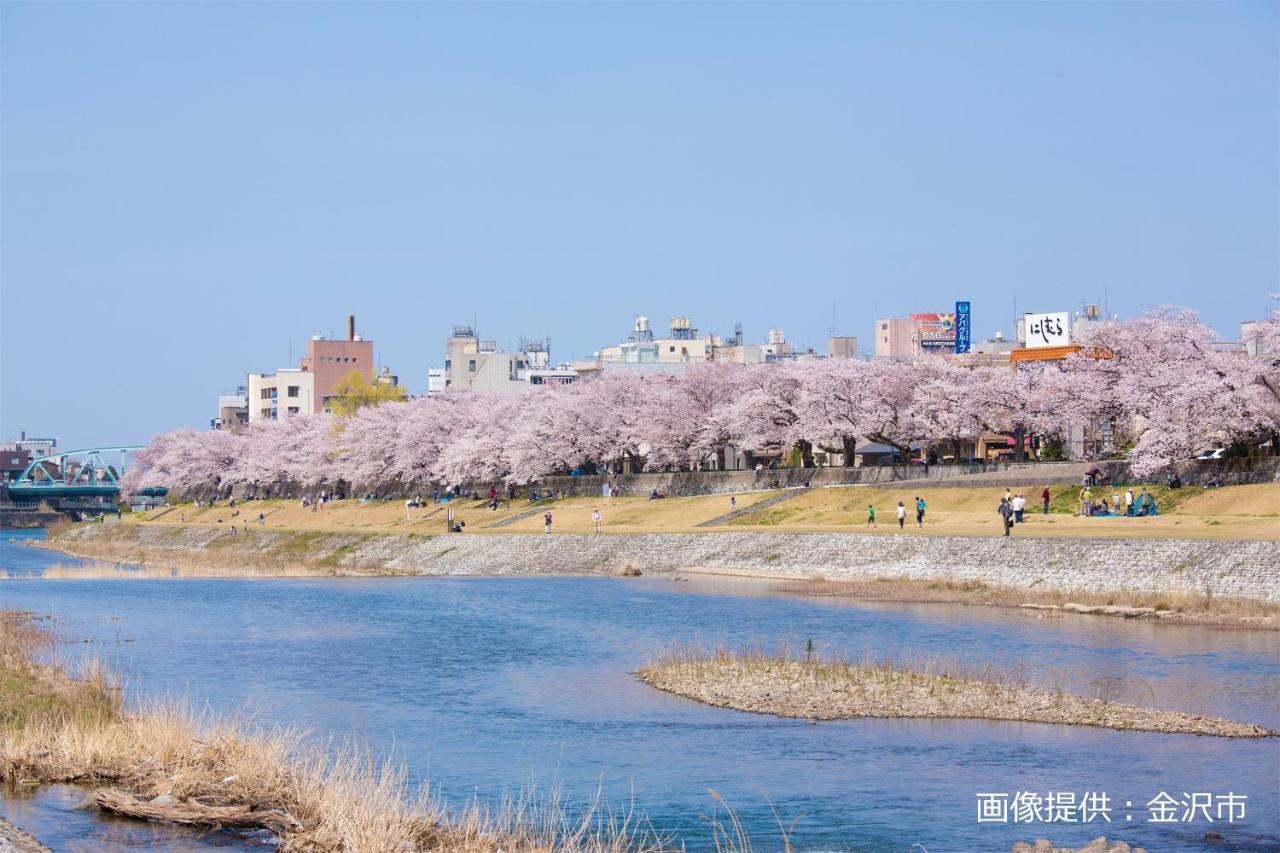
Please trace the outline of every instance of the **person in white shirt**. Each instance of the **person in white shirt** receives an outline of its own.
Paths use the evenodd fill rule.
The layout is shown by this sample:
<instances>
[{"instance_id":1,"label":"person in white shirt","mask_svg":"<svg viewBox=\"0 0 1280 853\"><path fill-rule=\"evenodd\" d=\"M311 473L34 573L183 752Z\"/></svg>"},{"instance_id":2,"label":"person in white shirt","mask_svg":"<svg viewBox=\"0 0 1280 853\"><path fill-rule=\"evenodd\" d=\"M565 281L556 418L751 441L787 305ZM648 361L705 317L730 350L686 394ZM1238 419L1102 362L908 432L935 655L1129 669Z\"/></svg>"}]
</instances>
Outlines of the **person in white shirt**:
<instances>
[{"instance_id":1,"label":"person in white shirt","mask_svg":"<svg viewBox=\"0 0 1280 853\"><path fill-rule=\"evenodd\" d=\"M1015 523L1023 523L1023 516L1025 508L1025 499L1023 495L1019 494L1013 498L1013 505L1015 516Z\"/></svg>"},{"instance_id":2,"label":"person in white shirt","mask_svg":"<svg viewBox=\"0 0 1280 853\"><path fill-rule=\"evenodd\" d=\"M897 507L897 519L900 529L904 528L906 513L906 509L903 502L899 501Z\"/></svg>"},{"instance_id":3,"label":"person in white shirt","mask_svg":"<svg viewBox=\"0 0 1280 853\"><path fill-rule=\"evenodd\" d=\"M1124 499L1125 513L1127 516L1131 516L1135 513L1133 509L1134 503L1134 497L1131 487L1125 491Z\"/></svg>"},{"instance_id":4,"label":"person in white shirt","mask_svg":"<svg viewBox=\"0 0 1280 853\"><path fill-rule=\"evenodd\" d=\"M602 527L602 515L598 508L593 510L592 517L595 532L600 534Z\"/></svg>"}]
</instances>

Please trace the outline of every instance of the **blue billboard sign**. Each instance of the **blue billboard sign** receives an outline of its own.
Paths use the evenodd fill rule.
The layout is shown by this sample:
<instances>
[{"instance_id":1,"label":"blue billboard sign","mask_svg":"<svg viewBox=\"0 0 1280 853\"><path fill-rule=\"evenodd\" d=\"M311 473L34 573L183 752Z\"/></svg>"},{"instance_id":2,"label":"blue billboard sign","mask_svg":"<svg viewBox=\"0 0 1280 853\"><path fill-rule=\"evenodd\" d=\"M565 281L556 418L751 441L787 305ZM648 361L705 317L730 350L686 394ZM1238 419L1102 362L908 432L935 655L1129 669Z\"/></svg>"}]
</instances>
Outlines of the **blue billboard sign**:
<instances>
[{"instance_id":1,"label":"blue billboard sign","mask_svg":"<svg viewBox=\"0 0 1280 853\"><path fill-rule=\"evenodd\" d=\"M957 354L971 352L971 324L970 301L957 301L955 313L955 350Z\"/></svg>"}]
</instances>

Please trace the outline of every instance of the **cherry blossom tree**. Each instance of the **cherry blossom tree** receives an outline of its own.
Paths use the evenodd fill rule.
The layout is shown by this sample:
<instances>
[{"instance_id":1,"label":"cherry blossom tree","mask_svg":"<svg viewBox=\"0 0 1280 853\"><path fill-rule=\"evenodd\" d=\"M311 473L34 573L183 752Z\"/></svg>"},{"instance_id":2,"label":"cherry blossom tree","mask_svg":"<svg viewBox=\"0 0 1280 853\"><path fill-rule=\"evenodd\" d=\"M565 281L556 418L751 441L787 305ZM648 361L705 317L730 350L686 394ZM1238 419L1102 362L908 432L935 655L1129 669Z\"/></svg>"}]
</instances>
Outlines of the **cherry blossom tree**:
<instances>
[{"instance_id":1,"label":"cherry blossom tree","mask_svg":"<svg viewBox=\"0 0 1280 853\"><path fill-rule=\"evenodd\" d=\"M1147 474L1192 455L1208 443L1245 441L1275 430L1278 420L1266 382L1267 364L1223 345L1213 330L1200 322L1195 312L1163 308L1124 322L1105 323L1089 335L1084 350L1066 358L1062 370L1074 380L1063 404L1080 419L1110 419L1129 433L1132 445L1129 455L1135 474Z\"/></svg>"},{"instance_id":2,"label":"cherry blossom tree","mask_svg":"<svg viewBox=\"0 0 1280 853\"><path fill-rule=\"evenodd\" d=\"M854 465L857 440L874 426L868 419L869 408L866 404L866 382L868 362L851 359L827 359L809 364L804 375L803 393L798 427L818 446L829 452L838 452L842 454L844 466L849 467Z\"/></svg>"},{"instance_id":3,"label":"cherry blossom tree","mask_svg":"<svg viewBox=\"0 0 1280 853\"><path fill-rule=\"evenodd\" d=\"M777 450L796 445L800 450L804 468L814 467L812 443L804 432L801 420L805 391L804 366L793 363L748 365L742 368L742 392L731 408L731 416L736 442L747 448Z\"/></svg>"},{"instance_id":4,"label":"cherry blossom tree","mask_svg":"<svg viewBox=\"0 0 1280 853\"><path fill-rule=\"evenodd\" d=\"M914 363L833 359L753 365L714 364L694 366L679 376L612 372L570 384L532 389L516 397L453 390L431 397L371 404L345 416L301 415L251 425L243 432L179 430L158 436L136 457L122 484L127 493L163 486L185 495L223 494L233 486L305 489L339 481L385 493L421 489L445 482L505 481L524 484L573 470L626 462L634 469L695 469L712 457L724 468L724 450L731 445L753 452L798 448L805 467L814 466L814 446L841 452L849 466L860 438L884 443L909 456L914 446L954 443L990 432L1013 434L1019 456L1027 434L1060 435L1071 426L1110 422L1123 432L1134 472L1143 475L1190 456L1207 443L1261 443L1280 434L1280 316L1255 326L1256 357L1225 344L1191 312L1164 309L1127 321L1102 324L1065 361L989 366L936 357Z\"/></svg>"}]
</instances>

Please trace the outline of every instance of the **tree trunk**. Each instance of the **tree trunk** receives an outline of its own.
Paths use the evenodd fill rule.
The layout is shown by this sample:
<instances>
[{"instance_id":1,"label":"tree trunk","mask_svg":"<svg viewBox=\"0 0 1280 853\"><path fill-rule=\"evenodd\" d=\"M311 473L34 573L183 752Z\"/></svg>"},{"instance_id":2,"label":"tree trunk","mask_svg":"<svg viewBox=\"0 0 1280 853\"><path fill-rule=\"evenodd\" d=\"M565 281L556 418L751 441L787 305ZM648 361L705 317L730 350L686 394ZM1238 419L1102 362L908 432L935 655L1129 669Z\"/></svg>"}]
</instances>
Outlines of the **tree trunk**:
<instances>
[{"instance_id":1,"label":"tree trunk","mask_svg":"<svg viewBox=\"0 0 1280 853\"><path fill-rule=\"evenodd\" d=\"M857 437L846 435L841 437L842 445L843 467L853 467L855 462Z\"/></svg>"},{"instance_id":2,"label":"tree trunk","mask_svg":"<svg viewBox=\"0 0 1280 853\"><path fill-rule=\"evenodd\" d=\"M134 818L210 828L265 828L280 837L300 830L303 826L291 815L278 809L254 810L250 805L210 806L191 800L175 800L163 804L139 799L119 789L108 789L97 791L93 798L94 804L102 810Z\"/></svg>"},{"instance_id":3,"label":"tree trunk","mask_svg":"<svg viewBox=\"0 0 1280 853\"><path fill-rule=\"evenodd\" d=\"M813 447L812 443L807 440L800 440L797 445L801 452L802 467L807 469L816 467L814 460Z\"/></svg>"}]
</instances>

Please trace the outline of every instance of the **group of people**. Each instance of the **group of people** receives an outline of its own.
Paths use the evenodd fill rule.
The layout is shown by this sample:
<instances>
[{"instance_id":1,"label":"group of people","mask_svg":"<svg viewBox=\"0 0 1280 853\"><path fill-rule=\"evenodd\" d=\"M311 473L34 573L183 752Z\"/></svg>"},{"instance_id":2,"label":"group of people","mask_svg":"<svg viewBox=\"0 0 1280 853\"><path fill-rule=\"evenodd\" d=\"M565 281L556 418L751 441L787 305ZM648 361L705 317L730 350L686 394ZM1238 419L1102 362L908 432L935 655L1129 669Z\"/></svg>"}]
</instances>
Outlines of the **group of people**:
<instances>
[{"instance_id":1,"label":"group of people","mask_svg":"<svg viewBox=\"0 0 1280 853\"><path fill-rule=\"evenodd\" d=\"M310 508L313 513L323 509L325 504L334 500L340 499L340 495L322 489L317 496L304 495L301 500L301 506L304 510Z\"/></svg>"},{"instance_id":2,"label":"group of people","mask_svg":"<svg viewBox=\"0 0 1280 853\"><path fill-rule=\"evenodd\" d=\"M1109 502L1105 494L1095 495L1092 489L1086 487L1081 490L1080 499L1080 515L1090 517L1112 517L1122 515L1128 517L1142 517L1158 515L1158 506L1153 496L1144 488L1135 496L1132 488L1127 488L1123 494L1116 491L1111 494Z\"/></svg>"},{"instance_id":3,"label":"group of people","mask_svg":"<svg viewBox=\"0 0 1280 853\"><path fill-rule=\"evenodd\" d=\"M1011 535L1014 526L1025 522L1025 517L1027 509L1027 500L1023 494L1019 493L1015 494L1007 487L997 509L1002 521L1005 536ZM1051 493L1049 487L1045 486L1041 492L1042 513L1046 515L1050 512Z\"/></svg>"},{"instance_id":4,"label":"group of people","mask_svg":"<svg viewBox=\"0 0 1280 853\"><path fill-rule=\"evenodd\" d=\"M922 528L926 509L926 502L918 495L914 500L914 507L917 526ZM905 502L899 501L896 508L896 517L899 528L904 530L908 512ZM867 527L877 527L876 511L873 504L869 504L867 510Z\"/></svg>"}]
</instances>

